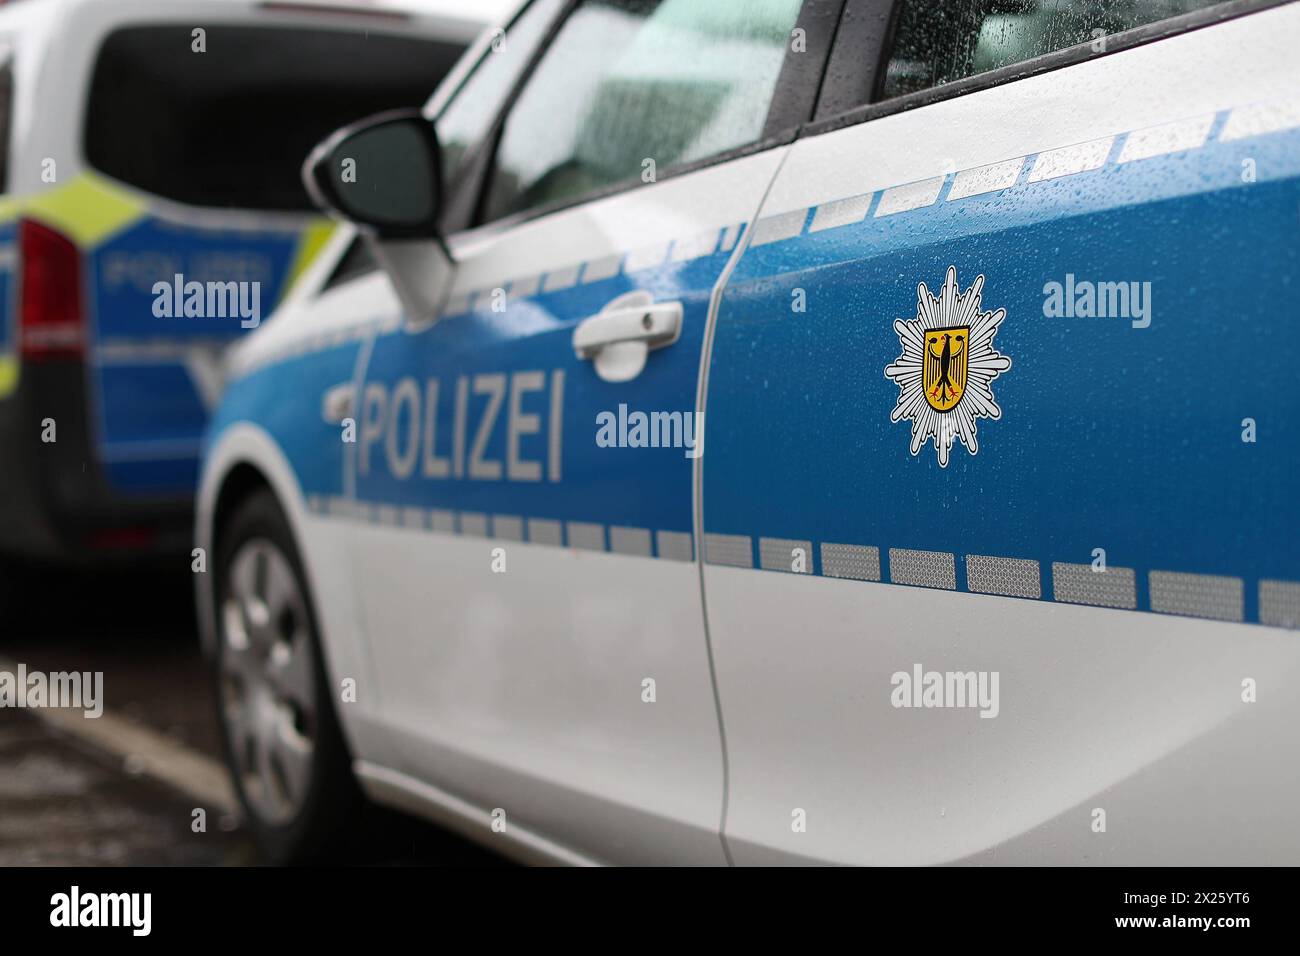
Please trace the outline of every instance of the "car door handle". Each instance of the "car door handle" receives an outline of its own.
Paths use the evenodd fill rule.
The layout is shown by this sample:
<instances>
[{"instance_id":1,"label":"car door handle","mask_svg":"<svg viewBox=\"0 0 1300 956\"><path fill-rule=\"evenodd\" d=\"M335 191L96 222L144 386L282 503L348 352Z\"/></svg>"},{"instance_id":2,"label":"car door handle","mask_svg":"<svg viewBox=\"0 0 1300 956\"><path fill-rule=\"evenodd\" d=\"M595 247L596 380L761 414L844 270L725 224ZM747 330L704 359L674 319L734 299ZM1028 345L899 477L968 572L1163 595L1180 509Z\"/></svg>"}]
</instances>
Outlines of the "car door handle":
<instances>
[{"instance_id":1,"label":"car door handle","mask_svg":"<svg viewBox=\"0 0 1300 956\"><path fill-rule=\"evenodd\" d=\"M580 322L573 334L573 347L578 358L594 360L596 373L606 381L621 382L633 379L644 369L649 351L670 345L680 336L683 308L679 301L655 303L650 293L639 289L619 297L607 304L599 313Z\"/></svg>"},{"instance_id":2,"label":"car door handle","mask_svg":"<svg viewBox=\"0 0 1300 956\"><path fill-rule=\"evenodd\" d=\"M346 418L353 415L355 409L356 387L349 382L330 387L324 394L322 402L322 416L325 421L331 424L339 424Z\"/></svg>"}]
</instances>

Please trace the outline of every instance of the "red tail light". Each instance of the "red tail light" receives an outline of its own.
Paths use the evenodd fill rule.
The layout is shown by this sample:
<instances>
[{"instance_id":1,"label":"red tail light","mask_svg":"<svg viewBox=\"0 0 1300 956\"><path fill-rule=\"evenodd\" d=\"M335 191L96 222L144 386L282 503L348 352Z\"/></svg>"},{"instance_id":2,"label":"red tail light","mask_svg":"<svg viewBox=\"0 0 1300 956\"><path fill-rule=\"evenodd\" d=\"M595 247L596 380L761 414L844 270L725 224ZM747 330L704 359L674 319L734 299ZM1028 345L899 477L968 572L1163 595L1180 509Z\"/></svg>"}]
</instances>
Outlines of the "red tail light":
<instances>
[{"instance_id":1,"label":"red tail light","mask_svg":"<svg viewBox=\"0 0 1300 956\"><path fill-rule=\"evenodd\" d=\"M58 232L32 220L24 219L20 223L19 237L21 269L20 344L20 355L26 360L80 357L83 353L85 328L80 255L74 243Z\"/></svg>"}]
</instances>

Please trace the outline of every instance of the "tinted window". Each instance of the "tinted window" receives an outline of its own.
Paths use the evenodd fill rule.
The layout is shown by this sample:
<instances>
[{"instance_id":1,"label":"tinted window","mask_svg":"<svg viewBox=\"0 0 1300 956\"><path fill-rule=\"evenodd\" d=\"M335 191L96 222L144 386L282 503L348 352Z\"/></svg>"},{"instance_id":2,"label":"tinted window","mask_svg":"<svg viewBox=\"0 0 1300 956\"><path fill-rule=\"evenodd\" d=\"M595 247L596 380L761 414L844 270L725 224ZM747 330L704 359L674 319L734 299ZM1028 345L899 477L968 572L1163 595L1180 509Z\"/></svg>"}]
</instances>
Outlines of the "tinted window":
<instances>
[{"instance_id":1,"label":"tinted window","mask_svg":"<svg viewBox=\"0 0 1300 956\"><path fill-rule=\"evenodd\" d=\"M583 0L560 30L506 120L486 203L487 220L553 201L578 196L607 185L643 177L652 161L657 176L675 164L691 162L759 138L802 0Z\"/></svg>"},{"instance_id":2,"label":"tinted window","mask_svg":"<svg viewBox=\"0 0 1300 956\"><path fill-rule=\"evenodd\" d=\"M206 52L193 52L190 25L132 27L110 34L99 53L87 109L85 148L87 161L99 171L151 193L173 200L205 206L301 211L312 207L300 180L300 166L312 147L336 128L384 109L420 106L463 49L460 45L372 33L364 34L314 29L219 26L206 27Z\"/></svg>"},{"instance_id":3,"label":"tinted window","mask_svg":"<svg viewBox=\"0 0 1300 956\"><path fill-rule=\"evenodd\" d=\"M1215 0L902 0L891 57L888 63L883 93L886 98L940 85L1082 43L1098 42L1104 36L1214 5Z\"/></svg>"}]
</instances>

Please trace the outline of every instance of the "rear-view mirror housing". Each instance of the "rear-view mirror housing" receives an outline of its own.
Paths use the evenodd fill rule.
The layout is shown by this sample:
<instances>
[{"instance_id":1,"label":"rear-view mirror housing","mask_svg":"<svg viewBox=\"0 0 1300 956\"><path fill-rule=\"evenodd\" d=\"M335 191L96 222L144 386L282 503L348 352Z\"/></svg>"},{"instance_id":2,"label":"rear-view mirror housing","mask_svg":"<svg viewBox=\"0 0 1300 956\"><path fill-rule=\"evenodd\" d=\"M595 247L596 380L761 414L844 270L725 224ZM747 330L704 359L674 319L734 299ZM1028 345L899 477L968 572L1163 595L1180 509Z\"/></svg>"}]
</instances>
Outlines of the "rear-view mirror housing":
<instances>
[{"instance_id":1,"label":"rear-view mirror housing","mask_svg":"<svg viewBox=\"0 0 1300 956\"><path fill-rule=\"evenodd\" d=\"M303 166L303 181L313 201L322 209L373 232L379 239L437 238L441 196L440 151L433 124L416 109L383 112L338 129L312 150Z\"/></svg>"}]
</instances>

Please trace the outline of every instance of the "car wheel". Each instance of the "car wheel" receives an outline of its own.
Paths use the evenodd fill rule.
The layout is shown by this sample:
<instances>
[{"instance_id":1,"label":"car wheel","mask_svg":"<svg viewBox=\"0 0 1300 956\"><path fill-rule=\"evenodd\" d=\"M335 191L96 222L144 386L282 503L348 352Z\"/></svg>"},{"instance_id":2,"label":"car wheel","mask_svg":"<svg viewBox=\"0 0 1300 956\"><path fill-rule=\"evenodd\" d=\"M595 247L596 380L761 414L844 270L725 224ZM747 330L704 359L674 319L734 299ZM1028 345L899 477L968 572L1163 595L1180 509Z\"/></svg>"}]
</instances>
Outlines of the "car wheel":
<instances>
[{"instance_id":1,"label":"car wheel","mask_svg":"<svg viewBox=\"0 0 1300 956\"><path fill-rule=\"evenodd\" d=\"M306 577L287 522L272 493L263 490L245 499L220 531L215 586L218 642L216 660L217 704L225 755L247 822L264 854L274 863L310 863L346 851L364 801L351 773L351 760L334 709Z\"/></svg>"}]
</instances>

